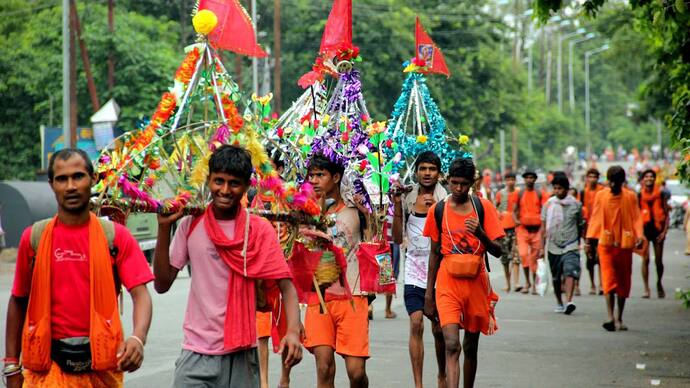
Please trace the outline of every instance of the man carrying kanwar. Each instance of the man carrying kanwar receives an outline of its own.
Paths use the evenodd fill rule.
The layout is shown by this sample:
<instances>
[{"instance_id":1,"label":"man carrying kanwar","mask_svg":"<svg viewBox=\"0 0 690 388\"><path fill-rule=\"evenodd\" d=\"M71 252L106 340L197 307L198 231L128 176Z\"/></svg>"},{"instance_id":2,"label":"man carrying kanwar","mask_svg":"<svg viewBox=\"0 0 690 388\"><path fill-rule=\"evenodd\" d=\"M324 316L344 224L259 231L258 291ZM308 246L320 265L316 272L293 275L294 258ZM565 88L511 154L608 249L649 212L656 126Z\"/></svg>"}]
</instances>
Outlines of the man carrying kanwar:
<instances>
[{"instance_id":1,"label":"man carrying kanwar","mask_svg":"<svg viewBox=\"0 0 690 388\"><path fill-rule=\"evenodd\" d=\"M273 281L280 290L287 323L287 333L281 341L279 353L286 352L285 364L291 366L299 362L302 355L297 293L292 281L292 277L274 228L267 220L251 214L241 203L249 187L252 172L251 155L238 146L224 145L214 151L209 161L209 174L207 184L212 200L202 215L182 218L171 244L170 237L172 224L183 216L182 211L169 215L158 215L158 237L154 261L155 287L157 292L164 293L168 291L182 268L186 265L192 266L190 292L183 326L184 336L181 354L176 362L173 387L201 386L246 387L258 388L260 384L257 350L256 296L257 280L263 280L263 286Z\"/></svg>"},{"instance_id":2,"label":"man carrying kanwar","mask_svg":"<svg viewBox=\"0 0 690 388\"><path fill-rule=\"evenodd\" d=\"M606 187L599 182L600 172L595 168L590 168L586 173L586 182L581 199L583 216L585 221L585 234L588 228L588 221L594 206L594 201L597 193ZM590 295L595 295L597 291L595 279L596 270L595 266L600 264L597 249L598 239L590 239L585 242L586 264L590 280ZM601 276L599 276L599 284L601 284ZM598 293L603 294L601 290Z\"/></svg>"}]
</instances>

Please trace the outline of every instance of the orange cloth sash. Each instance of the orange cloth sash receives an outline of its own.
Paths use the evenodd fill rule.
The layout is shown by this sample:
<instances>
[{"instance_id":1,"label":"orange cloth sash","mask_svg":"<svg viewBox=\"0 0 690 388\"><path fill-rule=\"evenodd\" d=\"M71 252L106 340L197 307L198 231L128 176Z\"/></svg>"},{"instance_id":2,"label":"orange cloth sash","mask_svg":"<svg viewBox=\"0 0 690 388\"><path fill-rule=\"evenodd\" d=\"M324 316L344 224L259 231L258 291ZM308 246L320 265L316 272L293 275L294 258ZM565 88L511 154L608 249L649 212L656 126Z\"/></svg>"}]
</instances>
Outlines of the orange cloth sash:
<instances>
[{"instance_id":1,"label":"orange cloth sash","mask_svg":"<svg viewBox=\"0 0 690 388\"><path fill-rule=\"evenodd\" d=\"M659 186L657 184L651 193L646 190L646 188L641 189L640 194L640 206L644 224L646 224L653 221L657 230L661 231L666 221L666 214L663 205L661 191Z\"/></svg>"},{"instance_id":2,"label":"orange cloth sash","mask_svg":"<svg viewBox=\"0 0 690 388\"><path fill-rule=\"evenodd\" d=\"M88 228L89 237L90 329L89 333L93 370L108 370L117 368L117 350L123 338L123 331L117 308L117 300L107 239L95 214L91 213ZM32 281L26 317L22 335L22 362L27 369L40 372L51 370L51 278L53 229L57 219L57 215L47 225L41 237L36 256L32 277Z\"/></svg>"}]
</instances>

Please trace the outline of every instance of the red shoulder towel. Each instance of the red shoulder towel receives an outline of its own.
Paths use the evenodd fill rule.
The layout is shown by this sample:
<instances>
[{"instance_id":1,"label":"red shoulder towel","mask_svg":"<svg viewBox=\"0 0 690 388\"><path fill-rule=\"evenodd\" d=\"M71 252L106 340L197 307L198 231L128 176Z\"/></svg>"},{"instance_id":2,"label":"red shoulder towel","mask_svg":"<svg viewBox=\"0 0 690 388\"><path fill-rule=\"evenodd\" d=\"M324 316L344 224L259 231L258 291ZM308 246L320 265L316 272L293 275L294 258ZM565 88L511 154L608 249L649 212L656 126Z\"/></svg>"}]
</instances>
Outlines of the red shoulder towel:
<instances>
[{"instance_id":1,"label":"red shoulder towel","mask_svg":"<svg viewBox=\"0 0 690 388\"><path fill-rule=\"evenodd\" d=\"M239 211L236 219L234 239L229 240L217 222L213 213L212 205L207 207L204 216L204 226L219 255L231 269L228 281L228 301L225 320L224 349L230 350L253 347L257 342L256 325L256 308L254 279L275 280L287 278L291 279L292 275L286 262L274 230L269 222L253 215L249 215L243 206Z\"/></svg>"}]
</instances>

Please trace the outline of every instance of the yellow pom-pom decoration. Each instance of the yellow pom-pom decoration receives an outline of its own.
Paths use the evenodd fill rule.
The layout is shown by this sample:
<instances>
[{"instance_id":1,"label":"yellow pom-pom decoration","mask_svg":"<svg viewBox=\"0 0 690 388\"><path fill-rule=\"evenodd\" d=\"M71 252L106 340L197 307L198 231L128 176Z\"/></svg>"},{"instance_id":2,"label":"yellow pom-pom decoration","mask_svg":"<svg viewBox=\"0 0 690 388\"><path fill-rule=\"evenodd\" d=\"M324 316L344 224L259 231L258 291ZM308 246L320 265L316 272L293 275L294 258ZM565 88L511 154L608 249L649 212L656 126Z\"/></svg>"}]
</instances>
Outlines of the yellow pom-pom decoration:
<instances>
[{"instance_id":1,"label":"yellow pom-pom decoration","mask_svg":"<svg viewBox=\"0 0 690 388\"><path fill-rule=\"evenodd\" d=\"M423 135L418 135L416 141L421 144L425 144L427 141L427 136Z\"/></svg>"},{"instance_id":2,"label":"yellow pom-pom decoration","mask_svg":"<svg viewBox=\"0 0 690 388\"><path fill-rule=\"evenodd\" d=\"M469 137L466 135L461 135L460 137L459 135L458 141L460 145L465 145L469 143Z\"/></svg>"},{"instance_id":3,"label":"yellow pom-pom decoration","mask_svg":"<svg viewBox=\"0 0 690 388\"><path fill-rule=\"evenodd\" d=\"M197 12L197 14L193 17L192 22L194 27L197 32L201 34L206 35L210 34L217 25L218 21L217 16L212 11L204 9Z\"/></svg>"}]
</instances>

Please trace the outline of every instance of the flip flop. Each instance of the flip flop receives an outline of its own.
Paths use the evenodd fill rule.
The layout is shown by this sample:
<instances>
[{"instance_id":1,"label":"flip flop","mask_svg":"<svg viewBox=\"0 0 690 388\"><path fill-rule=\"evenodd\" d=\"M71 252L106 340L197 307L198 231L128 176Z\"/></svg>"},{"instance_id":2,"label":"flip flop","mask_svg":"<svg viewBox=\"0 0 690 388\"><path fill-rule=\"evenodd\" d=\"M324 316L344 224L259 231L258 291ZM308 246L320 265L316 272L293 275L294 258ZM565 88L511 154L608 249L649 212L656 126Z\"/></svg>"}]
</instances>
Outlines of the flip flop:
<instances>
[{"instance_id":1,"label":"flip flop","mask_svg":"<svg viewBox=\"0 0 690 388\"><path fill-rule=\"evenodd\" d=\"M398 316L397 315L395 312L391 311L389 314L388 311L385 315L385 318L388 319L394 319Z\"/></svg>"},{"instance_id":2,"label":"flip flop","mask_svg":"<svg viewBox=\"0 0 690 388\"><path fill-rule=\"evenodd\" d=\"M592 289L590 289L589 294L590 295L595 295L597 294L596 290Z\"/></svg>"},{"instance_id":3,"label":"flip flop","mask_svg":"<svg viewBox=\"0 0 690 388\"><path fill-rule=\"evenodd\" d=\"M622 331L628 331L628 327L625 325L621 323L617 328L617 330Z\"/></svg>"},{"instance_id":4,"label":"flip flop","mask_svg":"<svg viewBox=\"0 0 690 388\"><path fill-rule=\"evenodd\" d=\"M665 291L663 287L658 287L657 290L658 294L658 298L662 299L665 298Z\"/></svg>"},{"instance_id":5,"label":"flip flop","mask_svg":"<svg viewBox=\"0 0 690 388\"><path fill-rule=\"evenodd\" d=\"M650 293L649 291L645 291L641 297L641 298L645 299L649 299L650 297Z\"/></svg>"},{"instance_id":6,"label":"flip flop","mask_svg":"<svg viewBox=\"0 0 690 388\"><path fill-rule=\"evenodd\" d=\"M616 330L615 322L613 321L608 321L610 322L605 322L602 326L604 329L610 332L612 332Z\"/></svg>"},{"instance_id":7,"label":"flip flop","mask_svg":"<svg viewBox=\"0 0 690 388\"><path fill-rule=\"evenodd\" d=\"M514 289L515 292L521 292L519 291L523 290L523 287L518 285L518 287L517 285Z\"/></svg>"}]
</instances>

